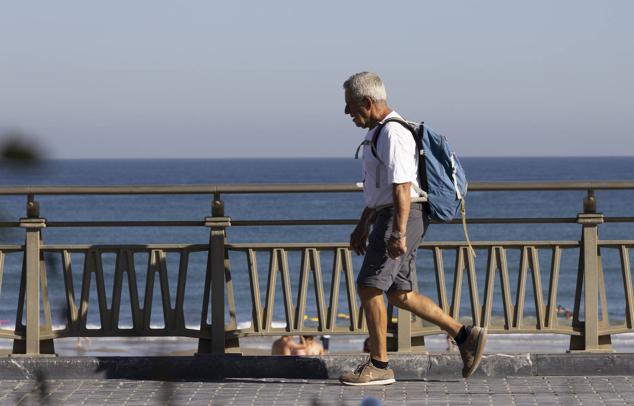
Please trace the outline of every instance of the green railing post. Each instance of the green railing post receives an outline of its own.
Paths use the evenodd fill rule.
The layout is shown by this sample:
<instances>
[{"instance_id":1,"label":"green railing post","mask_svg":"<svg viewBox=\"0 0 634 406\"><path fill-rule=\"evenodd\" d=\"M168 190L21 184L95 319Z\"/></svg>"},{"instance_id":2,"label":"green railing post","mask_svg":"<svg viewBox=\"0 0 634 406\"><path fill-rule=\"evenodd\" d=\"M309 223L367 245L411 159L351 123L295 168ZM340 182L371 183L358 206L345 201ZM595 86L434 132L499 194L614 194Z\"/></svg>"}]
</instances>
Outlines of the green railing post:
<instances>
[{"instance_id":1,"label":"green railing post","mask_svg":"<svg viewBox=\"0 0 634 406\"><path fill-rule=\"evenodd\" d=\"M39 205L34 199L34 195L29 195L27 202L27 217L19 219L19 226L26 231L24 258L25 267L23 270L26 274L26 337L24 347L20 345L14 345L14 353L23 353L27 355L40 355L40 252L41 230L46 227L46 220L39 217ZM19 325L16 320L16 327ZM21 315L22 311L17 312Z\"/></svg>"},{"instance_id":2,"label":"green railing post","mask_svg":"<svg viewBox=\"0 0 634 406\"><path fill-rule=\"evenodd\" d=\"M392 307L392 312L397 308L397 320L394 338L388 339L388 350L400 353L423 353L427 352L425 344L425 340L424 336L412 336L413 331L412 326L420 327L420 319L416 319L414 315L410 311L400 308ZM413 279L414 291L418 293L419 292L416 272L414 269ZM388 320L388 327L392 321ZM387 317L391 317L390 311ZM414 322L418 320L419 323Z\"/></svg>"},{"instance_id":3,"label":"green railing post","mask_svg":"<svg viewBox=\"0 0 634 406\"><path fill-rule=\"evenodd\" d=\"M598 242L598 225L604 222L603 214L596 212L596 201L593 189L589 190L584 201L584 213L578 214L577 221L582 227L579 267L575 300L573 326L582 327L582 336L571 336L570 345L570 351L602 352L607 351L612 351L610 335L600 335L599 304L599 292L600 280L603 276L601 258ZM579 322L580 312L580 306L582 290L583 290L584 316L583 322Z\"/></svg>"},{"instance_id":4,"label":"green railing post","mask_svg":"<svg viewBox=\"0 0 634 406\"><path fill-rule=\"evenodd\" d=\"M201 325L201 330L210 329L211 342L206 339L199 340L198 353L225 353L225 233L225 229L230 226L230 218L224 216L224 205L219 194L215 194L212 206L212 217L205 218L205 226L210 228L210 235L207 268L205 282L203 306ZM211 295L211 325L207 324L209 304L209 295Z\"/></svg>"},{"instance_id":5,"label":"green railing post","mask_svg":"<svg viewBox=\"0 0 634 406\"><path fill-rule=\"evenodd\" d=\"M396 332L397 336L396 338L397 352L402 353L407 353L412 352L411 327L411 320L412 316L410 312L404 309L397 309L397 330Z\"/></svg>"}]
</instances>

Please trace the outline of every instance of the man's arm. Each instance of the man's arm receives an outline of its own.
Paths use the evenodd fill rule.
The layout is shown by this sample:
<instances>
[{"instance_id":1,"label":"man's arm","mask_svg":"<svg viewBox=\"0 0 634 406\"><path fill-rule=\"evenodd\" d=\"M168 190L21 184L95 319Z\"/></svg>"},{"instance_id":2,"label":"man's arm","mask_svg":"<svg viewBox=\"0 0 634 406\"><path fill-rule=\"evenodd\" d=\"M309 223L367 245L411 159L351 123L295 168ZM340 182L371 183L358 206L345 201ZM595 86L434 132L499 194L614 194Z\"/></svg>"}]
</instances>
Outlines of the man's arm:
<instances>
[{"instance_id":1,"label":"man's arm","mask_svg":"<svg viewBox=\"0 0 634 406\"><path fill-rule=\"evenodd\" d=\"M353 250L359 255L364 255L366 250L367 245L367 241L369 233L369 226L375 214L375 210L366 206L357 225L353 231L350 238L350 245Z\"/></svg>"},{"instance_id":2,"label":"man's arm","mask_svg":"<svg viewBox=\"0 0 634 406\"><path fill-rule=\"evenodd\" d=\"M406 253L407 249L406 240L406 229L411 203L410 191L411 185L410 181L405 183L394 183L393 185L392 192L394 205L393 226L392 231L401 233L401 238L397 239L390 237L388 244L388 255L392 258L397 258Z\"/></svg>"},{"instance_id":3,"label":"man's arm","mask_svg":"<svg viewBox=\"0 0 634 406\"><path fill-rule=\"evenodd\" d=\"M287 344L291 350L302 350L307 348L304 338L301 336L299 336L300 342L301 343L298 343L292 340L290 340Z\"/></svg>"}]
</instances>

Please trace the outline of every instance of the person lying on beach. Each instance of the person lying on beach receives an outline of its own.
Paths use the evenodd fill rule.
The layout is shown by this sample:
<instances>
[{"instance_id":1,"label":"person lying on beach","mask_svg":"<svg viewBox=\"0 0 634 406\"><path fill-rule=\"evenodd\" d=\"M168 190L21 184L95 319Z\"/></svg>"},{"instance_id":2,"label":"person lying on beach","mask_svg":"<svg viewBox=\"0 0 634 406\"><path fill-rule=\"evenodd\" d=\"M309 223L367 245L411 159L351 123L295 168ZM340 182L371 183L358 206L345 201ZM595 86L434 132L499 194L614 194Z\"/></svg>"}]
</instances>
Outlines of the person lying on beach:
<instances>
[{"instance_id":1,"label":"person lying on beach","mask_svg":"<svg viewBox=\"0 0 634 406\"><path fill-rule=\"evenodd\" d=\"M81 348L85 347L84 346L82 343L82 339L85 343L87 348L91 343L91 338L89 337L77 337L76 342L76 347Z\"/></svg>"},{"instance_id":2,"label":"person lying on beach","mask_svg":"<svg viewBox=\"0 0 634 406\"><path fill-rule=\"evenodd\" d=\"M274 355L297 355L294 352L306 350L306 346L303 342L299 343L295 342L290 335L283 335L278 339L273 342L271 354ZM300 336L300 341L304 341L303 340Z\"/></svg>"},{"instance_id":3,"label":"person lying on beach","mask_svg":"<svg viewBox=\"0 0 634 406\"><path fill-rule=\"evenodd\" d=\"M314 336L307 335L305 336L300 336L300 341L304 344L305 348L302 349L292 350L292 355L315 355L320 356L325 354L323 346L318 342L314 340Z\"/></svg>"}]
</instances>

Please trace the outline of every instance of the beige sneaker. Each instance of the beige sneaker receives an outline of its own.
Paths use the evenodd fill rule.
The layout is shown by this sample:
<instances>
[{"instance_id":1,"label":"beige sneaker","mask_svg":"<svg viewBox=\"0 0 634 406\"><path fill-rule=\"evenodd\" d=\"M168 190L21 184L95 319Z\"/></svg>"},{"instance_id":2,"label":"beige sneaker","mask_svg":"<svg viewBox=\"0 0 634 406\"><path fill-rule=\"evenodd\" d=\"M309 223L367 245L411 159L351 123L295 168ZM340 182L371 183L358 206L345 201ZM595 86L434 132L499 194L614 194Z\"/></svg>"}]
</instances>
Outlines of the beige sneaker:
<instances>
[{"instance_id":1,"label":"beige sneaker","mask_svg":"<svg viewBox=\"0 0 634 406\"><path fill-rule=\"evenodd\" d=\"M467 338L459 347L460 354L462 358L463 362L462 376L465 378L469 378L476 370L480 362L484 349L487 337L487 330L484 328L473 326L471 329Z\"/></svg>"},{"instance_id":2,"label":"beige sneaker","mask_svg":"<svg viewBox=\"0 0 634 406\"><path fill-rule=\"evenodd\" d=\"M343 373L339 379L342 384L356 386L383 385L391 384L395 382L394 374L393 370L389 368L385 369L375 368L369 360L364 363L360 364L354 371Z\"/></svg>"}]
</instances>

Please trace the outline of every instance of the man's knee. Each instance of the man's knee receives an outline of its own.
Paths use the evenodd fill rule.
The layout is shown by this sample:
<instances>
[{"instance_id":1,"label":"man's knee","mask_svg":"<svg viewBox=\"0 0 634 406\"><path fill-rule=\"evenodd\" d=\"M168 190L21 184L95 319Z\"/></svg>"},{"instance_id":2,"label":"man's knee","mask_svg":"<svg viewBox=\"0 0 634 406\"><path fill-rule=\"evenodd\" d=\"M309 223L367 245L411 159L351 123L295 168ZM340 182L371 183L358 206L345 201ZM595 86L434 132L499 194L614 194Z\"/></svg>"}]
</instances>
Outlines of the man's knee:
<instances>
[{"instance_id":1,"label":"man's knee","mask_svg":"<svg viewBox=\"0 0 634 406\"><path fill-rule=\"evenodd\" d=\"M392 291L389 291L387 295L389 303L397 307L402 307L412 298L413 292L411 291L405 291L396 290Z\"/></svg>"}]
</instances>

